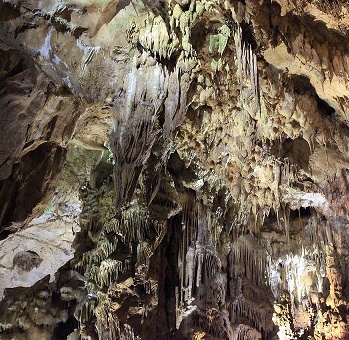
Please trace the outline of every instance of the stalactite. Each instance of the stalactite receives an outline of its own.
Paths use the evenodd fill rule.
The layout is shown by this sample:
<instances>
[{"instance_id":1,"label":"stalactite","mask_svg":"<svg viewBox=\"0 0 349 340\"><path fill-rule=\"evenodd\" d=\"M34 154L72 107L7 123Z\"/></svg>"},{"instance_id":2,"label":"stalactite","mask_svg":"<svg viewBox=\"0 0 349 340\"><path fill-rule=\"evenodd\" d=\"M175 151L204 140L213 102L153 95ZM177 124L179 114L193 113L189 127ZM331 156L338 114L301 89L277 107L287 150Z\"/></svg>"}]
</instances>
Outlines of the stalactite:
<instances>
[{"instance_id":1,"label":"stalactite","mask_svg":"<svg viewBox=\"0 0 349 340\"><path fill-rule=\"evenodd\" d=\"M152 252L154 252L157 248L163 239L166 234L167 230L167 224L165 223L156 223L155 226L155 228L157 235L152 247Z\"/></svg>"},{"instance_id":2,"label":"stalactite","mask_svg":"<svg viewBox=\"0 0 349 340\"><path fill-rule=\"evenodd\" d=\"M270 333L273 329L273 325L270 321L270 313L267 312L270 308L262 304L258 304L245 298L241 294L230 306L230 318L234 323L240 317L244 318L244 317L251 321L256 329L260 331L266 332L266 334Z\"/></svg>"},{"instance_id":3,"label":"stalactite","mask_svg":"<svg viewBox=\"0 0 349 340\"><path fill-rule=\"evenodd\" d=\"M115 185L117 189L115 202L116 206L121 207L127 202L131 200L136 185L143 166L149 155L148 153L156 137L156 131L154 131L156 112L150 109L143 110L149 114L139 115L144 119L136 118L138 119L126 118L110 136L110 142L114 155L115 161L117 165L114 169L114 177Z\"/></svg>"},{"instance_id":4,"label":"stalactite","mask_svg":"<svg viewBox=\"0 0 349 340\"><path fill-rule=\"evenodd\" d=\"M94 315L94 311L96 307L96 300L92 299L94 300L87 300L82 306L79 320L80 324L85 324L88 322L90 322Z\"/></svg>"},{"instance_id":5,"label":"stalactite","mask_svg":"<svg viewBox=\"0 0 349 340\"><path fill-rule=\"evenodd\" d=\"M191 243L195 241L198 221L198 217L197 216L198 214L194 199L189 195L185 199L184 203L183 204L183 220L182 222L185 229L184 242L185 242L183 250L185 253L185 250L189 247Z\"/></svg>"},{"instance_id":6,"label":"stalactite","mask_svg":"<svg viewBox=\"0 0 349 340\"><path fill-rule=\"evenodd\" d=\"M180 282L180 286L177 290L176 298L177 318L177 324L181 317L182 306L190 301L194 278L195 253L195 249L189 246L194 242L196 236L197 222L197 212L193 197L190 195L184 195L184 201L182 204L183 208L182 209L183 214L182 221L182 234L178 257L178 265Z\"/></svg>"},{"instance_id":7,"label":"stalactite","mask_svg":"<svg viewBox=\"0 0 349 340\"><path fill-rule=\"evenodd\" d=\"M189 287L190 292L189 292L191 296L191 291L194 286L195 262L195 250L193 247L189 247L189 248L186 253L185 260L186 265L185 266L185 279L184 283L186 287ZM189 300L189 296L184 299Z\"/></svg>"},{"instance_id":8,"label":"stalactite","mask_svg":"<svg viewBox=\"0 0 349 340\"><path fill-rule=\"evenodd\" d=\"M324 253L325 249L325 245L329 243L327 242L329 241L327 237L326 230L323 226L323 223L321 223L321 219L319 215L320 214L315 214L309 221L307 228L307 233L309 234L310 238L311 244L315 245L316 248L322 250Z\"/></svg>"},{"instance_id":9,"label":"stalactite","mask_svg":"<svg viewBox=\"0 0 349 340\"><path fill-rule=\"evenodd\" d=\"M144 240L145 235L149 232L150 224L145 209L137 204L133 204L127 208L122 210L119 217L113 217L104 223L103 229L105 233L109 233L113 232L121 237L121 238L124 243L135 242Z\"/></svg>"},{"instance_id":10,"label":"stalactite","mask_svg":"<svg viewBox=\"0 0 349 340\"><path fill-rule=\"evenodd\" d=\"M258 286L262 286L265 285L268 279L265 277L267 261L266 260L266 256L264 252L258 250L258 246L255 240L252 239L252 237L244 236L240 236L238 240L234 242L233 248L230 255L231 259L232 267L232 277L237 278L242 275L252 282Z\"/></svg>"},{"instance_id":11,"label":"stalactite","mask_svg":"<svg viewBox=\"0 0 349 340\"><path fill-rule=\"evenodd\" d=\"M290 210L289 205L286 205L283 209L283 217L285 230L286 240L286 244L288 248L290 245L290 220L289 222Z\"/></svg>"},{"instance_id":12,"label":"stalactite","mask_svg":"<svg viewBox=\"0 0 349 340\"><path fill-rule=\"evenodd\" d=\"M234 39L236 51L237 69L237 74L240 84L240 90L241 102L244 102L244 98L242 97L243 87L246 83L246 79L250 83L250 87L255 104L254 113L260 112L260 103L259 92L258 75L257 56L252 50L251 45L244 41L242 28L238 25L234 32Z\"/></svg>"},{"instance_id":13,"label":"stalactite","mask_svg":"<svg viewBox=\"0 0 349 340\"><path fill-rule=\"evenodd\" d=\"M211 249L206 249L204 255L205 258L204 259L206 275L209 277L207 278L211 278L215 277L216 273L220 270L221 266L221 261L217 253L210 250Z\"/></svg>"},{"instance_id":14,"label":"stalactite","mask_svg":"<svg viewBox=\"0 0 349 340\"><path fill-rule=\"evenodd\" d=\"M157 163L153 165L156 177L164 164L171 149L171 138L175 129L183 122L187 106L186 99L188 90L192 81L188 73L196 64L196 60L180 60L172 72L158 63L152 66L144 65L149 55L145 54L135 60L135 66L125 79L120 95L114 102L114 120L115 128L110 135L110 146L114 156L115 165L114 170L114 183L116 191L115 206L120 208L128 205L131 201L140 176L150 156L151 150L155 142L159 140ZM160 128L158 116L160 109L164 107L164 122ZM149 197L154 197L154 193L150 193Z\"/></svg>"},{"instance_id":15,"label":"stalactite","mask_svg":"<svg viewBox=\"0 0 349 340\"><path fill-rule=\"evenodd\" d=\"M153 255L152 248L149 244L149 243L145 241L139 243L137 249L137 267L142 267L146 269L146 271L149 267L150 257Z\"/></svg>"},{"instance_id":16,"label":"stalactite","mask_svg":"<svg viewBox=\"0 0 349 340\"><path fill-rule=\"evenodd\" d=\"M115 120L116 128L110 135L110 146L113 152L116 165L114 168L114 178L116 190L115 207L122 207L131 200L142 168L149 156L150 151L158 133L156 121L157 119L157 107L150 101L146 103L144 98L140 103L129 102L125 99L121 98L117 101L119 105ZM128 96L135 95L136 88L133 87L133 82L139 82L135 73L134 80L130 78L129 82L130 92Z\"/></svg>"},{"instance_id":17,"label":"stalactite","mask_svg":"<svg viewBox=\"0 0 349 340\"><path fill-rule=\"evenodd\" d=\"M89 184L83 187L80 192L82 200L84 201L83 209L80 215L80 224L83 229L87 231L97 232L97 227L95 223L98 215L99 208L98 204L99 204L96 190L90 188Z\"/></svg>"},{"instance_id":18,"label":"stalactite","mask_svg":"<svg viewBox=\"0 0 349 340\"><path fill-rule=\"evenodd\" d=\"M148 15L145 27L142 27L139 33L139 40L140 44L149 50L157 56L157 55L161 58L165 58L169 59L174 51L177 41L176 36L173 34L169 35L166 25L161 16L155 17L152 15Z\"/></svg>"},{"instance_id":19,"label":"stalactite","mask_svg":"<svg viewBox=\"0 0 349 340\"><path fill-rule=\"evenodd\" d=\"M120 232L120 223L119 219L115 218L111 218L110 220L106 221L103 227L104 232L109 233L114 232L115 234L119 234L121 237L122 235Z\"/></svg>"},{"instance_id":20,"label":"stalactite","mask_svg":"<svg viewBox=\"0 0 349 340\"><path fill-rule=\"evenodd\" d=\"M296 165L292 164L289 159L290 158L285 158L283 161L281 168L280 186L290 187L292 182L296 180L297 177L296 176L297 170Z\"/></svg>"},{"instance_id":21,"label":"stalactite","mask_svg":"<svg viewBox=\"0 0 349 340\"><path fill-rule=\"evenodd\" d=\"M111 283L117 281L119 273L123 271L123 265L121 261L110 259L106 259L101 262L100 266L93 265L87 275L91 279L95 282L99 288L107 287L111 285Z\"/></svg>"},{"instance_id":22,"label":"stalactite","mask_svg":"<svg viewBox=\"0 0 349 340\"><path fill-rule=\"evenodd\" d=\"M216 275L220 271L222 264L217 252L216 246L213 242L213 237L215 234L215 228L219 228L217 223L205 207L202 206L187 196L183 204L182 231L182 239L179 250L178 261L180 284L176 289L176 305L177 311L176 315L177 325L180 323L184 315L188 315L194 311L197 307L191 305L199 291L201 286L207 284L212 280L211 285L216 297L216 305L224 303L225 295L225 290L221 275ZM210 328L210 332L216 333Z\"/></svg>"},{"instance_id":23,"label":"stalactite","mask_svg":"<svg viewBox=\"0 0 349 340\"><path fill-rule=\"evenodd\" d=\"M114 239L111 243L108 239L104 238L98 244L96 249L93 253L93 260L97 260L94 262L99 263L105 259L106 259L116 250L118 246L118 241Z\"/></svg>"},{"instance_id":24,"label":"stalactite","mask_svg":"<svg viewBox=\"0 0 349 340\"><path fill-rule=\"evenodd\" d=\"M240 86L242 86L243 82L243 49L242 30L240 26L238 26L236 30L234 32L234 38L236 50L237 58L237 67L238 65L237 74L240 81Z\"/></svg>"},{"instance_id":25,"label":"stalactite","mask_svg":"<svg viewBox=\"0 0 349 340\"><path fill-rule=\"evenodd\" d=\"M123 271L123 266L122 262L118 260L106 259L101 262L97 278L98 278L97 284L101 287L105 286L108 287L110 286L112 282L117 281L119 273Z\"/></svg>"}]
</instances>

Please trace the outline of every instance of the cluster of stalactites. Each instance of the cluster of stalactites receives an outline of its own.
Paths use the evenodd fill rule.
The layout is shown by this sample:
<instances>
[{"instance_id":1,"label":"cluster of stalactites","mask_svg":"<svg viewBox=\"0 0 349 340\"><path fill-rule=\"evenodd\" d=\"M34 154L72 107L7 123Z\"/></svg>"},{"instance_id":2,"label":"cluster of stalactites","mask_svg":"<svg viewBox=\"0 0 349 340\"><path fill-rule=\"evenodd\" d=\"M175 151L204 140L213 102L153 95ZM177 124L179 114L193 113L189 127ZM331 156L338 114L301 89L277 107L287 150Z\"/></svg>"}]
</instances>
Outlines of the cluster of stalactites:
<instances>
[{"instance_id":1,"label":"cluster of stalactites","mask_svg":"<svg viewBox=\"0 0 349 340\"><path fill-rule=\"evenodd\" d=\"M252 49L251 45L243 40L243 32L241 27L238 24L237 27L234 31L234 38L236 50L237 66L237 73L240 84L240 92L241 102L250 102L251 108L253 104L253 110L251 113L257 114L256 113L260 112L259 90L258 81L258 72L257 57ZM250 95L249 93L245 99L244 95L244 91L243 84L250 83Z\"/></svg>"},{"instance_id":2,"label":"cluster of stalactites","mask_svg":"<svg viewBox=\"0 0 349 340\"><path fill-rule=\"evenodd\" d=\"M318 295L323 293L323 287L326 276L326 255L329 242L326 228L318 219L316 214L309 219L308 223L305 227L304 234L308 236L311 247L301 244L297 241L296 249L293 240L288 244L289 252L275 259L273 258L273 254L268 254L267 268L269 283L275 298L279 296L280 291L285 290L290 292L291 305L294 310L296 304L302 304L306 299L311 299L313 304L318 304Z\"/></svg>"},{"instance_id":3,"label":"cluster of stalactites","mask_svg":"<svg viewBox=\"0 0 349 340\"><path fill-rule=\"evenodd\" d=\"M253 322L253 326L259 331L263 331L267 334L271 333L273 329L273 325L270 321L270 316L269 309L271 308L262 304L259 304L246 298L242 295L238 296L230 306L230 319L234 324L238 317L245 318Z\"/></svg>"},{"instance_id":4,"label":"cluster of stalactites","mask_svg":"<svg viewBox=\"0 0 349 340\"><path fill-rule=\"evenodd\" d=\"M120 209L128 205L133 197L142 173L146 168L150 155L152 154L152 168L156 177L164 165L171 149L172 137L173 132L183 121L187 107L187 96L191 81L191 72L196 63L194 59L180 60L171 71L151 57L148 53L144 52L135 59L131 71L127 75L116 96L111 100L111 107L114 117L114 128L110 135L110 145L114 158L115 208ZM151 153L155 142L157 148L156 152ZM153 198L157 192L152 192L148 196ZM154 62L149 66L149 59ZM164 119L159 119L160 114Z\"/></svg>"},{"instance_id":5,"label":"cluster of stalactites","mask_svg":"<svg viewBox=\"0 0 349 340\"><path fill-rule=\"evenodd\" d=\"M157 113L155 108L152 103L142 105L138 105L131 111L133 116L120 117L117 127L110 135L110 145L113 152L115 163L114 171L115 197L115 203L116 207L121 207L126 205L132 198L140 175L143 167L149 157L152 146L156 139L157 131L156 127Z\"/></svg>"},{"instance_id":6,"label":"cluster of stalactites","mask_svg":"<svg viewBox=\"0 0 349 340\"><path fill-rule=\"evenodd\" d=\"M86 217L81 226L95 245L93 249L83 253L73 268L84 275L87 279L86 286L89 297L78 302L76 317L79 322L80 334L84 334L85 327L91 320L96 319L96 329L100 339L137 339L131 326L120 321L115 312L120 306L110 298L113 293L113 287L117 287L119 281L123 280L126 274L136 270L135 277L138 285L143 286L146 294L155 294L156 285L145 278L150 258L166 233L167 223L150 219L147 208L134 198L128 207L116 211L109 194L103 186L101 190L85 190L84 199L87 203L83 206ZM119 249L129 247L129 256L121 260L118 256ZM145 306L145 315L154 307L150 304ZM97 211L103 203L110 207L103 207L104 214ZM94 209L92 214L87 213L90 208ZM133 258L137 259L134 265Z\"/></svg>"},{"instance_id":7,"label":"cluster of stalactites","mask_svg":"<svg viewBox=\"0 0 349 340\"><path fill-rule=\"evenodd\" d=\"M118 215L110 218L104 223L102 228L94 238L98 241L95 248L82 254L79 262L75 265L75 269L79 272L86 275L91 279L97 283L98 287L109 286L112 282L117 281L119 273L129 270L130 263L128 257L122 262L110 258L117 250L121 243L125 245L138 244L137 251L137 266L143 266L148 267L150 258L162 240L166 233L167 227L166 223L150 219L145 207L134 202L127 209L123 209ZM149 235L153 235L154 242L150 242Z\"/></svg>"},{"instance_id":8,"label":"cluster of stalactites","mask_svg":"<svg viewBox=\"0 0 349 340\"><path fill-rule=\"evenodd\" d=\"M82 273L94 263L98 265L105 259L109 257L117 248L118 244L118 240L116 239L111 242L106 238L99 241L97 246L94 250L88 251L82 254L80 261L76 264L75 268L78 272Z\"/></svg>"},{"instance_id":9,"label":"cluster of stalactites","mask_svg":"<svg viewBox=\"0 0 349 340\"><path fill-rule=\"evenodd\" d=\"M209 4L204 1L191 1L188 10L184 10L177 2L173 9L170 13L170 27L172 32L176 32L179 28L181 32L181 45L183 52L185 56L191 56L195 54L191 42L190 44L191 29L195 23L205 10L210 10Z\"/></svg>"},{"instance_id":10,"label":"cluster of stalactites","mask_svg":"<svg viewBox=\"0 0 349 340\"><path fill-rule=\"evenodd\" d=\"M77 317L79 324L79 328L84 327L84 325L92 320L94 316L94 312L97 305L97 300L95 299L86 299L82 305L81 305L80 309L76 311Z\"/></svg>"},{"instance_id":11,"label":"cluster of stalactites","mask_svg":"<svg viewBox=\"0 0 349 340\"><path fill-rule=\"evenodd\" d=\"M199 245L195 245L189 247L186 253L185 261L186 265L184 268L184 285L187 289L188 295L190 296L195 287L199 287L205 277L209 278L213 278L216 273L221 266L221 262L216 252Z\"/></svg>"},{"instance_id":12,"label":"cluster of stalactites","mask_svg":"<svg viewBox=\"0 0 349 340\"><path fill-rule=\"evenodd\" d=\"M271 321L271 307L265 303L261 302L252 301L250 287L258 287L260 290L263 286L265 290L269 289L268 285L267 258L265 250L252 235L241 235L233 242L229 257L229 261L230 265L229 272L233 285L231 286L230 295L232 299L228 307L231 323L236 324L240 318L249 320L256 329L248 328L234 328L236 338L244 338L246 332L246 338L248 338L247 334L255 334L261 332L265 337L273 331L273 325Z\"/></svg>"},{"instance_id":13,"label":"cluster of stalactites","mask_svg":"<svg viewBox=\"0 0 349 340\"><path fill-rule=\"evenodd\" d=\"M217 286L216 295L216 304L223 304L225 300L225 290L222 282L218 282L220 277L218 274L222 265L212 236L216 233L212 230L216 227L216 223L210 212L196 202L194 198L188 195L183 204L182 235L178 258L178 264L180 283L176 290L177 326L181 323L183 316L195 310L196 306L192 305L196 293L201 285L206 284L210 281L213 285Z\"/></svg>"},{"instance_id":14,"label":"cluster of stalactites","mask_svg":"<svg viewBox=\"0 0 349 340\"><path fill-rule=\"evenodd\" d=\"M140 28L139 35L139 41L141 45L161 58L170 58L173 52L178 45L178 40L177 36L173 33L169 34L166 25L161 16L154 17L153 15L148 15L145 21L145 25Z\"/></svg>"},{"instance_id":15,"label":"cluster of stalactites","mask_svg":"<svg viewBox=\"0 0 349 340\"><path fill-rule=\"evenodd\" d=\"M278 224L284 228L287 241L289 241L289 222L290 210L289 205L282 203L285 188L290 188L297 179L297 168L288 158L282 159L277 159L272 156L261 154L253 165L254 169L251 179L255 187L253 192L251 189L251 183L246 184L249 191L245 198L248 204L251 208L251 213L255 216L256 232L259 232L258 227L264 223L265 216L269 216L272 209L276 214Z\"/></svg>"},{"instance_id":16,"label":"cluster of stalactites","mask_svg":"<svg viewBox=\"0 0 349 340\"><path fill-rule=\"evenodd\" d=\"M109 287L112 283L117 281L119 274L124 272L123 264L121 261L107 258L101 262L99 266L95 265L92 266L87 275L89 279L92 279L97 285L101 289L104 287Z\"/></svg>"},{"instance_id":17,"label":"cluster of stalactites","mask_svg":"<svg viewBox=\"0 0 349 340\"><path fill-rule=\"evenodd\" d=\"M121 238L122 242L126 244L131 242L135 242L144 241L145 235L149 232L150 224L149 217L144 207L137 204L133 204L126 209L123 209L118 216L113 217L106 221L103 226L103 232L106 234L113 233Z\"/></svg>"},{"instance_id":18,"label":"cluster of stalactites","mask_svg":"<svg viewBox=\"0 0 349 340\"><path fill-rule=\"evenodd\" d=\"M346 319L340 310L346 310L347 306L346 296L343 292L343 269L338 251L342 242L342 227L337 228L336 222L325 221L314 213L303 230L303 239L299 244L299 240L291 242L291 251L282 254L276 259L269 258L268 269L272 290L277 301L274 306L273 322L279 326L279 339L298 339L298 334L309 332L316 338L333 339L347 338L349 330Z\"/></svg>"},{"instance_id":19,"label":"cluster of stalactites","mask_svg":"<svg viewBox=\"0 0 349 340\"><path fill-rule=\"evenodd\" d=\"M264 286L267 284L268 280L266 276L267 259L265 253L258 245L256 240L254 240L252 236L240 236L234 243L230 255L231 265L231 274L233 279L237 279L242 276L257 286Z\"/></svg>"}]
</instances>

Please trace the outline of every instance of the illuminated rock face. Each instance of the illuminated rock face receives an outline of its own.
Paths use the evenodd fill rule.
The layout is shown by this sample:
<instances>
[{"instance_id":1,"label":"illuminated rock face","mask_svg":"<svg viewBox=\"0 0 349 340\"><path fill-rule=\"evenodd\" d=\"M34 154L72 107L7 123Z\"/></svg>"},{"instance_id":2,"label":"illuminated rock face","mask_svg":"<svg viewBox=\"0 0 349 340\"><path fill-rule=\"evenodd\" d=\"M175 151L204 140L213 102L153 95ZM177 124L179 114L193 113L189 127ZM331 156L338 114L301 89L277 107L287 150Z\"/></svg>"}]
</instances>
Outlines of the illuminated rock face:
<instances>
[{"instance_id":1,"label":"illuminated rock face","mask_svg":"<svg viewBox=\"0 0 349 340\"><path fill-rule=\"evenodd\" d=\"M278 0L150 2L132 1L13 1L0 1L0 237L0 292L1 298L0 339L348 339L349 231L348 206L349 24L347 17L349 6L340 2Z\"/></svg>"}]
</instances>

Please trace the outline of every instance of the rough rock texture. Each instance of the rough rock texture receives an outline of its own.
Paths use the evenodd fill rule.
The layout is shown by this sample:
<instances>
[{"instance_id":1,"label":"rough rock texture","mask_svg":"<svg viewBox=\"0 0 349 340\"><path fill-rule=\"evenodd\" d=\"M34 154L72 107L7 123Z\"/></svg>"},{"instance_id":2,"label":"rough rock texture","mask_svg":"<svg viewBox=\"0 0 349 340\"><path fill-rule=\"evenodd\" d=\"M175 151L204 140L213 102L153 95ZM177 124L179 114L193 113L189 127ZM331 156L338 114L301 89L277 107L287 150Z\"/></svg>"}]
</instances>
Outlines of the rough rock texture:
<instances>
[{"instance_id":1,"label":"rough rock texture","mask_svg":"<svg viewBox=\"0 0 349 340\"><path fill-rule=\"evenodd\" d=\"M31 1L1 0L0 5L0 285L0 338L8 339L349 339L349 233L348 229L349 143L349 5L344 1L308 0L219 0L147 1L89 0Z\"/></svg>"}]
</instances>

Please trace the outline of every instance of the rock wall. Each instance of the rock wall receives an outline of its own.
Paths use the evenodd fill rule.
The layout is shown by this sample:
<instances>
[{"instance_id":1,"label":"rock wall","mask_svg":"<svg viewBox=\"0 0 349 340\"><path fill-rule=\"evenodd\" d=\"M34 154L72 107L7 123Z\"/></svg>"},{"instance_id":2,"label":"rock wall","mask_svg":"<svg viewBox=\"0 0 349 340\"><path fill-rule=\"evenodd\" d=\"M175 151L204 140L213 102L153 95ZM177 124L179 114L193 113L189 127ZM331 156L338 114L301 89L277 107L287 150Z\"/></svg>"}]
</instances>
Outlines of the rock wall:
<instances>
[{"instance_id":1,"label":"rock wall","mask_svg":"<svg viewBox=\"0 0 349 340\"><path fill-rule=\"evenodd\" d=\"M2 0L0 4L0 128L0 293L1 297L0 334L5 339L349 339L348 286L349 281L348 236L348 187L349 41L348 4L340 1L267 0L225 1L146 1L90 0L30 1Z\"/></svg>"}]
</instances>

